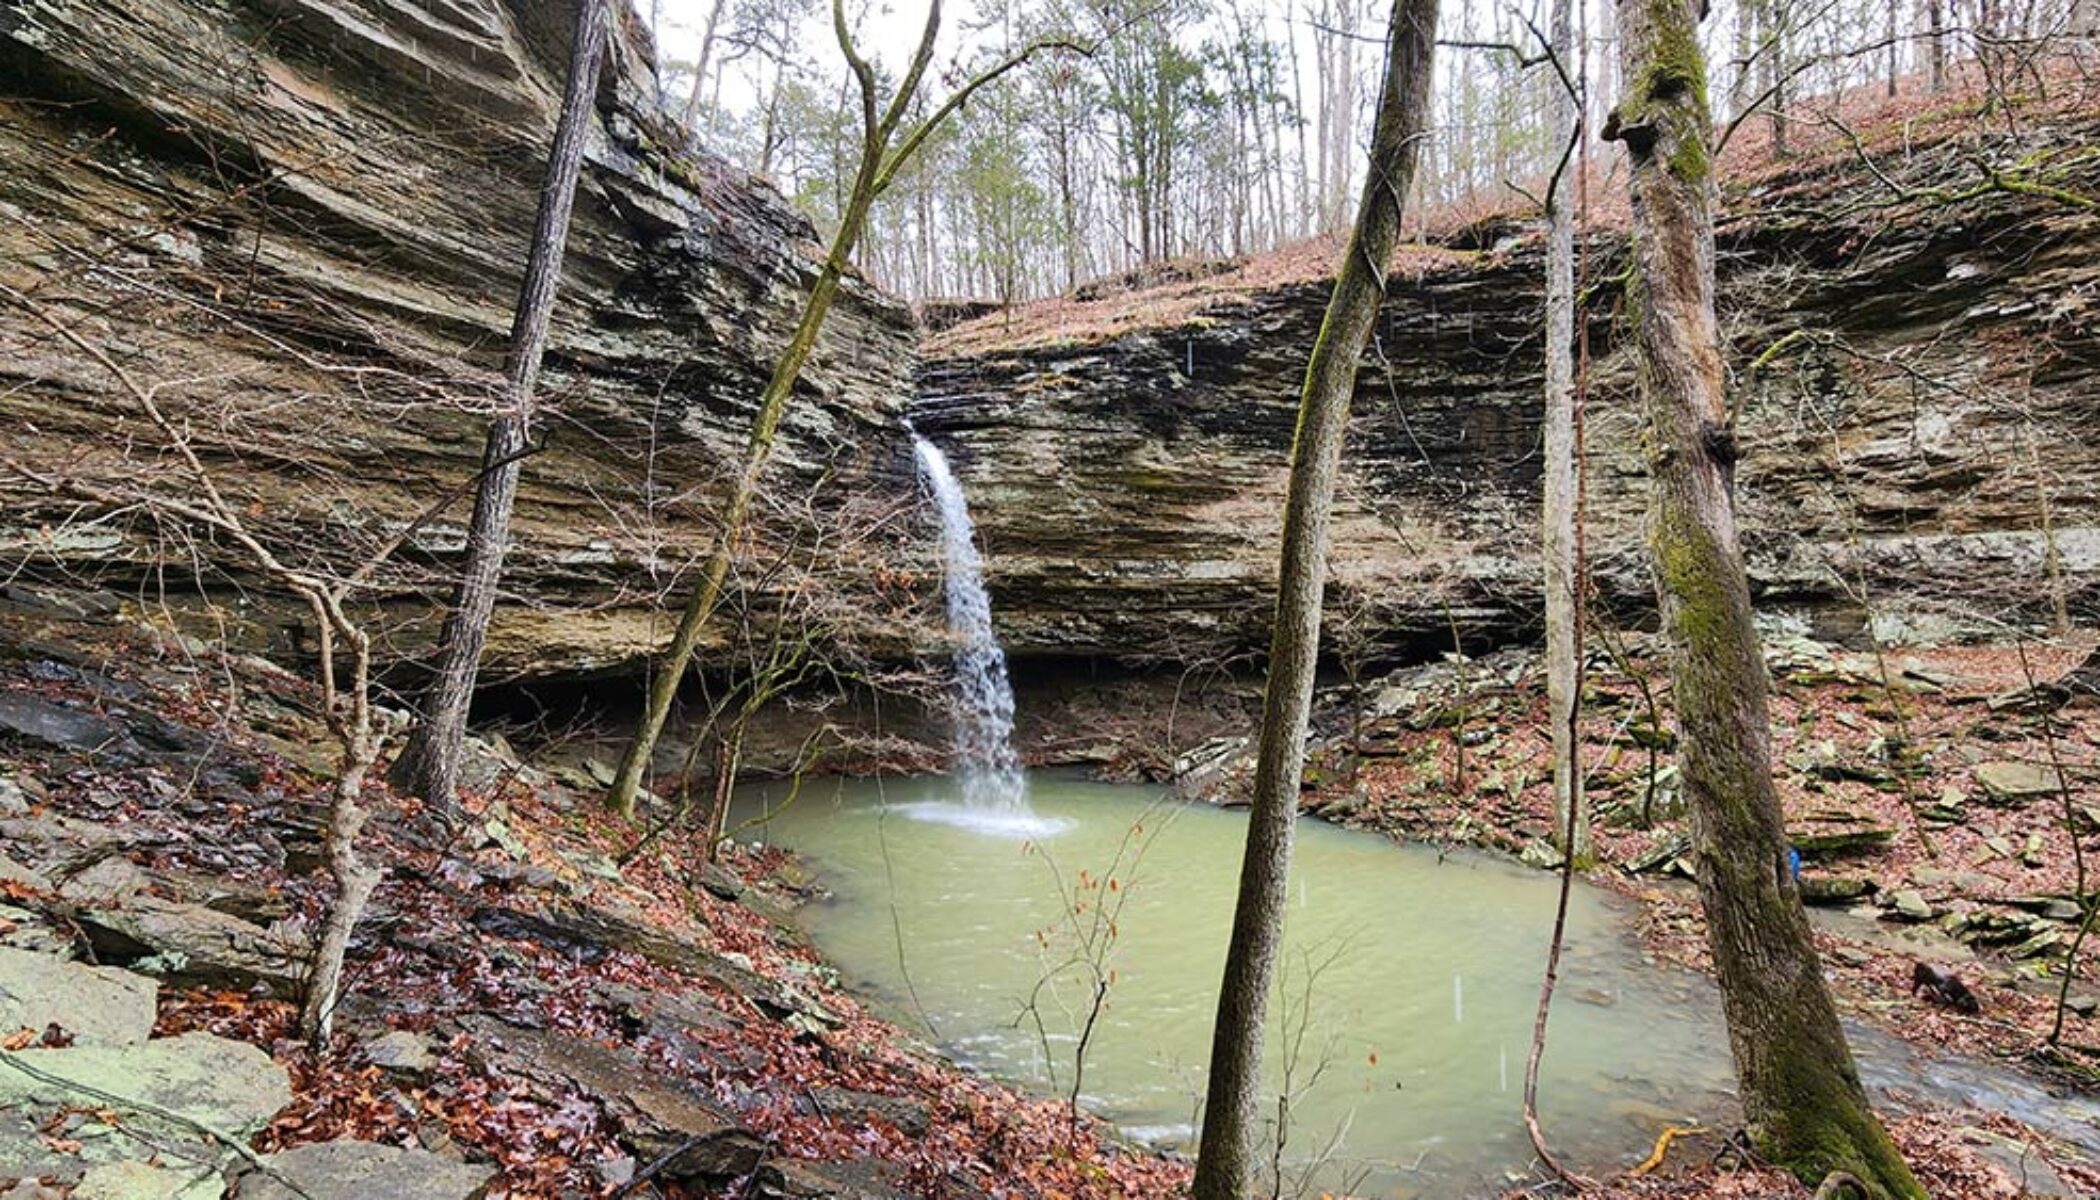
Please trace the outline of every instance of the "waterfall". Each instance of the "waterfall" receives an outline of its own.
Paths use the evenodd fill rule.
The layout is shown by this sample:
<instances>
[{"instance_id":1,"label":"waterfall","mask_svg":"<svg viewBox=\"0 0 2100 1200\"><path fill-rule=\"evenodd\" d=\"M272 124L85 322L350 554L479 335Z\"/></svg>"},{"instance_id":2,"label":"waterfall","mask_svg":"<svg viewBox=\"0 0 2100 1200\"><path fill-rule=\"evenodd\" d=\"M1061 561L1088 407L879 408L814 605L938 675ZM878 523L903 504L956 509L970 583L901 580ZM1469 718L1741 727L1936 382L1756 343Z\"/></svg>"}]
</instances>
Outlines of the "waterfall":
<instances>
[{"instance_id":1,"label":"waterfall","mask_svg":"<svg viewBox=\"0 0 2100 1200\"><path fill-rule=\"evenodd\" d=\"M919 470L938 509L948 631L953 636L957 710L953 733L955 768L967 806L979 812L1024 818L1029 816L1025 780L1012 744L1015 705L1005 659L991 621L990 601L983 582L983 569L966 500L942 450L906 425L913 439Z\"/></svg>"}]
</instances>

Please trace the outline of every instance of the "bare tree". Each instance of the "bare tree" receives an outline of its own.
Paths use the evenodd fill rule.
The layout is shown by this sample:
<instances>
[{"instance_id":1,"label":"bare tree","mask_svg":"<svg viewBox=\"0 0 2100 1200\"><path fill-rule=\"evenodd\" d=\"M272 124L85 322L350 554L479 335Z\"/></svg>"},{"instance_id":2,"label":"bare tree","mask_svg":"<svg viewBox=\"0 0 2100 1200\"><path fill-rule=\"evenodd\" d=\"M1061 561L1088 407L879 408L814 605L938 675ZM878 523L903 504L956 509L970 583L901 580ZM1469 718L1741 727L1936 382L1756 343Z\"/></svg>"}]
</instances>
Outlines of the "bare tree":
<instances>
[{"instance_id":1,"label":"bare tree","mask_svg":"<svg viewBox=\"0 0 2100 1200\"><path fill-rule=\"evenodd\" d=\"M1542 552L1548 704L1552 745L1556 840L1562 853L1580 864L1592 857L1589 812L1576 759L1576 716L1579 687L1582 584L1577 527L1579 498L1576 444L1574 225L1568 171L1556 168L1545 196L1549 229L1545 292L1545 391ZM1560 77L1551 81L1553 128L1562 131L1570 148L1581 135L1577 94L1565 70L1573 48L1573 0L1555 0L1552 12L1550 56Z\"/></svg>"},{"instance_id":2,"label":"bare tree","mask_svg":"<svg viewBox=\"0 0 2100 1200\"><path fill-rule=\"evenodd\" d=\"M661 671L653 678L638 728L622 759L608 797L608 805L622 814L632 814L657 742L701 634L719 602L742 531L792 392L807 362L865 228L871 208L928 138L978 91L1047 48L1079 48L1062 39L1036 40L972 77L924 117L905 127L932 58L941 23L942 5L935 0L907 70L885 104L875 69L856 49L842 0L833 0L833 31L859 89L861 126L859 162L836 231L798 323L763 392L714 547L702 569L700 581L682 611Z\"/></svg>"},{"instance_id":3,"label":"bare tree","mask_svg":"<svg viewBox=\"0 0 2100 1200\"><path fill-rule=\"evenodd\" d=\"M440 499L344 571L288 561L249 520L259 509L223 491L198 448L188 419L162 402L171 385L139 379L48 304L2 283L0 297L45 326L111 377L160 443L143 442L149 457L162 455L174 462L178 483L159 483L156 469L134 456L129 442L117 462L95 471L78 459L47 469L5 456L11 471L44 491L115 509L135 508L231 544L262 577L303 603L313 619L323 721L337 745L336 775L331 785L324 854L336 894L327 906L305 984L300 1020L301 1033L319 1048L330 1037L350 937L384 871L362 860L356 843L368 817L363 790L382 745L371 702L372 636L350 609L351 595L368 585L392 556L465 492L465 486Z\"/></svg>"},{"instance_id":4,"label":"bare tree","mask_svg":"<svg viewBox=\"0 0 2100 1200\"><path fill-rule=\"evenodd\" d=\"M1194 1194L1197 1200L1242 1200L1253 1178L1264 1026L1282 932L1292 840L1317 658L1332 502L1356 376L1377 316L1413 177L1428 107L1437 12L1436 0L1394 0L1389 21L1387 59L1356 228L1342 263L1305 375L1285 508L1277 605L1247 841L1216 1021Z\"/></svg>"},{"instance_id":5,"label":"bare tree","mask_svg":"<svg viewBox=\"0 0 2100 1200\"><path fill-rule=\"evenodd\" d=\"M505 557L521 469L521 453L529 443L535 406L534 393L548 336L606 36L605 0L581 0L578 6L564 97L547 167L527 265L516 306L504 378L505 408L489 424L480 481L466 539L466 556L440 636L435 676L424 693L419 721L390 772L390 782L427 800L441 820L456 821L466 724Z\"/></svg>"},{"instance_id":6,"label":"bare tree","mask_svg":"<svg viewBox=\"0 0 2100 1200\"><path fill-rule=\"evenodd\" d=\"M1854 1175L1876 1197L1924 1197L1868 1103L1818 960L1788 855L1788 843L1771 770L1767 675L1752 620L1747 579L1736 532L1732 490L1737 449L1723 393L1722 360L1714 308L1711 129L1695 11L1686 0L1619 0L1625 94L1607 122L1605 137L1626 142L1630 161L1634 244L1632 319L1636 328L1637 379L1648 421L1653 500L1651 543L1681 731L1680 767L1691 818L1694 861L1749 1131L1760 1152L1812 1184L1838 1171Z\"/></svg>"}]
</instances>

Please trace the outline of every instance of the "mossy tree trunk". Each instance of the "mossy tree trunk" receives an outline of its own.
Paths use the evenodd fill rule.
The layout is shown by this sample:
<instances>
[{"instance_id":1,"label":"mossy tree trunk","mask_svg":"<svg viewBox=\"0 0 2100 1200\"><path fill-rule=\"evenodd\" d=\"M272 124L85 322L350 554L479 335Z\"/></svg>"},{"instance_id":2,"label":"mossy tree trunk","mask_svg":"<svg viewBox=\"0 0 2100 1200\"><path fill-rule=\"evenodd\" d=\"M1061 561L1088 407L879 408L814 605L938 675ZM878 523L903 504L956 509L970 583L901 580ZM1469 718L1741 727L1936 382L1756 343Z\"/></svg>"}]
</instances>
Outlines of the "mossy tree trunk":
<instances>
[{"instance_id":1,"label":"mossy tree trunk","mask_svg":"<svg viewBox=\"0 0 2100 1200\"><path fill-rule=\"evenodd\" d=\"M535 408L535 391L550 327L607 32L605 0L582 0L577 9L563 103L551 148L526 269L517 302L505 370L503 411L491 421L466 542L466 556L440 636L434 675L421 700L419 719L389 775L395 786L422 796L447 823L458 819L458 792L469 712L509 541L509 528Z\"/></svg>"},{"instance_id":2,"label":"mossy tree trunk","mask_svg":"<svg viewBox=\"0 0 2100 1200\"><path fill-rule=\"evenodd\" d=\"M1724 399L1722 360L1713 303L1714 259L1706 79L1694 20L1686 0L1618 0L1626 94L1604 130L1629 148L1635 263L1631 309L1636 328L1637 374L1647 422L1653 495L1650 538L1681 730L1680 763L1691 819L1694 861L1749 1131L1759 1151L1813 1185L1837 1170L1857 1175L1878 1198L1924 1196L1869 1106L1820 968L1790 862L1782 812L1772 778L1766 673L1754 627L1733 512L1734 434Z\"/></svg>"},{"instance_id":3,"label":"mossy tree trunk","mask_svg":"<svg viewBox=\"0 0 2100 1200\"><path fill-rule=\"evenodd\" d=\"M1428 104L1437 11L1435 0L1394 0L1389 28L1388 57L1357 222L1303 381L1284 517L1279 584L1250 821L1215 1028L1194 1193L1197 1200L1242 1200L1248 1193L1255 1157L1264 1025L1283 925L1293 831L1318 649L1332 501L1357 371L1380 307L1417 159Z\"/></svg>"}]
</instances>

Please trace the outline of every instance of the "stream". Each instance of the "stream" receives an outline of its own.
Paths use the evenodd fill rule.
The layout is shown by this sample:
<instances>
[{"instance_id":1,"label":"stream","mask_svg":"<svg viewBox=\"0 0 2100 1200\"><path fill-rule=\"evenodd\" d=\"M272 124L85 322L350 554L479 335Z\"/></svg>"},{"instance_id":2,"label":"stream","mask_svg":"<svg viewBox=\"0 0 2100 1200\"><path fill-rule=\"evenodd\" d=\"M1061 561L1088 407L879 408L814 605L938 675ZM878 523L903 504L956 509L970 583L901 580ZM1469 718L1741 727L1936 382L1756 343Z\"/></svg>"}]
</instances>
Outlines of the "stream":
<instances>
[{"instance_id":1,"label":"stream","mask_svg":"<svg viewBox=\"0 0 2100 1200\"><path fill-rule=\"evenodd\" d=\"M969 1068L1083 1105L1143 1143L1190 1151L1244 832L1245 813L1171 801L1159 790L1036 772L1029 779L1032 819L967 806L947 777L814 781L754 833L799 853L832 895L801 910L810 937L853 986ZM1333 1192L1390 1197L1493 1193L1527 1176L1533 1156L1520 1119L1523 1075L1557 886L1555 878L1490 856L1406 845L1308 820L1298 824L1287 935L1267 1044L1267 1139L1282 1125L1281 1195ZM1566 948L1541 1076L1541 1120L1556 1149L1578 1169L1608 1173L1641 1160L1664 1124L1733 1125L1732 1079L1716 994L1707 979L1644 959L1621 898L1581 885L1571 897ZM1865 1033L1862 1070L1878 1088L2006 1110L2091 1144L2100 1107L2058 1100L2024 1077L1983 1063L1926 1064L1895 1038ZM785 788L743 791L737 821L763 816Z\"/></svg>"}]
</instances>

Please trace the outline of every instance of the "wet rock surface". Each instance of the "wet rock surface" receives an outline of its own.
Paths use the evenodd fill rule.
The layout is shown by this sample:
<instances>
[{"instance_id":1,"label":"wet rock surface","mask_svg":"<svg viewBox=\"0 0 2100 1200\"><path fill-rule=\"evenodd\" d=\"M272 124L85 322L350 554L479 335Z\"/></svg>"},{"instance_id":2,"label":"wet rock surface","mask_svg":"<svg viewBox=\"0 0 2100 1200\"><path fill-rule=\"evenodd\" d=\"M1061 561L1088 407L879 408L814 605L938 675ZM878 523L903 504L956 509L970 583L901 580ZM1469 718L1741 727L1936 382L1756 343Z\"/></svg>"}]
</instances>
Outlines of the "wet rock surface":
<instances>
[{"instance_id":1,"label":"wet rock surface","mask_svg":"<svg viewBox=\"0 0 2100 1200\"><path fill-rule=\"evenodd\" d=\"M154 1025L157 988L153 981L126 971L71 962L52 955L0 948L0 1029L11 1031L24 1028L41 1031L56 1025L78 1043L97 1045L123 1045L146 1041Z\"/></svg>"},{"instance_id":2,"label":"wet rock surface","mask_svg":"<svg viewBox=\"0 0 2100 1200\"><path fill-rule=\"evenodd\" d=\"M286 1072L255 1046L202 1032L126 1045L23 1049L0 1059L0 1161L20 1175L77 1178L89 1167L151 1161L163 1146L181 1147L187 1159L213 1164L225 1151L214 1138L200 1136L198 1126L242 1141L254 1134L293 1099ZM109 1171L102 1186L115 1187L122 1172Z\"/></svg>"}]
</instances>

